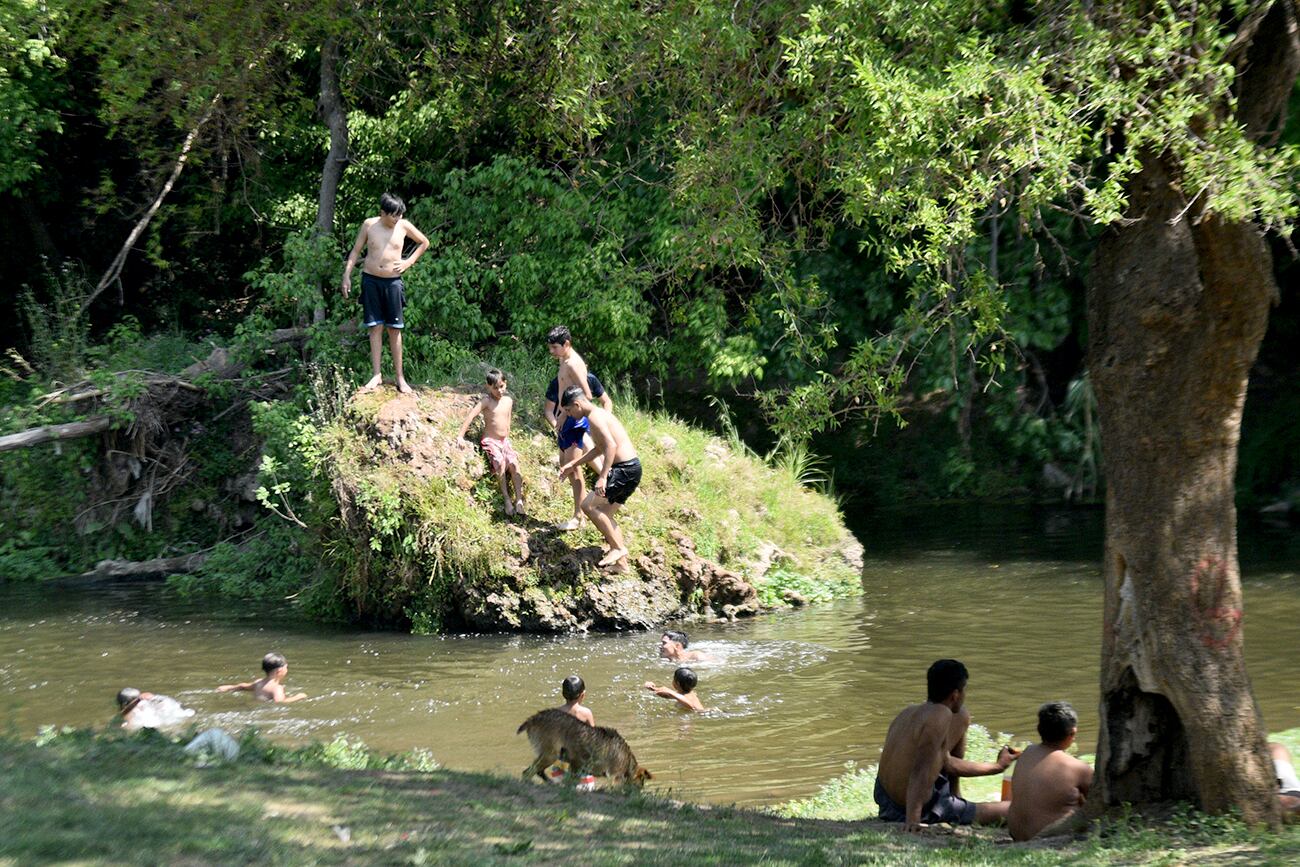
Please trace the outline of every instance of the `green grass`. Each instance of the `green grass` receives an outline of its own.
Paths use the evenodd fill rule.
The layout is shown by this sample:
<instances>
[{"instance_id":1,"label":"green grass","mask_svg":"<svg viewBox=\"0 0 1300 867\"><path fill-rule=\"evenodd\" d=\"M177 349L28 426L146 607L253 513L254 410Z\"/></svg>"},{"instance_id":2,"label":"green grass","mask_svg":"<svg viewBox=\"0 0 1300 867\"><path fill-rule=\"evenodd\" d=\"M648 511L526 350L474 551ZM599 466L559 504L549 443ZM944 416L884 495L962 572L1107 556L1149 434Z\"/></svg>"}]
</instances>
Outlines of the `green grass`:
<instances>
[{"instance_id":1,"label":"green grass","mask_svg":"<svg viewBox=\"0 0 1300 867\"><path fill-rule=\"evenodd\" d=\"M780 816L768 812L681 804L634 791L584 794L571 789L486 775L427 769L428 759L379 758L355 744L284 750L253 739L237 762L200 768L162 735L73 732L27 741L0 738L0 864L68 863L438 864L572 863L595 864L843 864L1082 865L1215 863L1287 864L1300 857L1300 827L1273 834L1250 831L1230 820L1183 811L1156 828L1124 815L1089 836L1059 847L1008 843L1002 831L986 830L904 835L873 820L854 822Z\"/></svg>"},{"instance_id":2,"label":"green grass","mask_svg":"<svg viewBox=\"0 0 1300 867\"><path fill-rule=\"evenodd\" d=\"M355 395L339 415L321 427L314 449L321 455L333 490L345 503L342 536L324 546L342 577L344 592L382 620L408 621L418 632L439 629L447 598L468 586L485 595L508 587L562 602L587 583L606 579L592 568L558 570L517 563L501 553L519 550L521 528L530 545L551 546L545 564L554 564L570 551L595 548L603 542L593 526L558 538L547 529L568 519L573 506L568 482L557 479L557 453L551 431L539 415L552 367L519 353L501 360L515 404L512 438L528 488L528 521L506 519L496 479L482 471L483 459L474 449L458 450L453 440L464 414L482 388L483 363L473 363L420 389L413 407L428 430L420 435L432 445L427 459L441 467L431 475L414 466L410 456L378 434L377 420L396 395L390 388ZM767 461L739 445L688 425L664 413L643 410L622 390L614 392L615 410L637 448L646 471L640 489L618 516L634 563L640 554L661 558L670 567L681 559L672 533L679 531L692 538L699 554L750 579L769 608L784 605L783 591L790 590L813 602L861 593L859 571L847 555L857 547L834 498L811 487L818 479L807 456L780 452ZM758 568L764 550L773 568L763 577Z\"/></svg>"}]
</instances>

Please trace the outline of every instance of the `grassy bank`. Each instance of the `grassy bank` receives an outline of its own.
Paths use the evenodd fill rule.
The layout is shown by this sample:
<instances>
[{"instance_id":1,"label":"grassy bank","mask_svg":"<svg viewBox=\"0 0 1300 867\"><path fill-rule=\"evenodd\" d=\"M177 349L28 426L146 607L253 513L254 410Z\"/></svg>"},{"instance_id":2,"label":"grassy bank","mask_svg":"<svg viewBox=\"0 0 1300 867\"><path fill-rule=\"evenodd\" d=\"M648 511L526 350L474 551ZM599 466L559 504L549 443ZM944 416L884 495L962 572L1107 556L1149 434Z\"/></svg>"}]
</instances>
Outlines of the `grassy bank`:
<instances>
[{"instance_id":1,"label":"grassy bank","mask_svg":"<svg viewBox=\"0 0 1300 867\"><path fill-rule=\"evenodd\" d=\"M554 436L539 412L553 367L521 354L501 359L515 400L513 440L528 487L528 516L505 516L497 484L476 447L456 437L462 419L481 394L484 362L467 363L459 372L400 397L390 387L362 394L345 390L314 402L322 410L284 423L285 437L268 436L268 452L288 475L263 478L269 490L293 476L311 482L283 484L284 497L269 503L284 512L318 510L305 524L316 533L336 609L356 619L429 631L444 629L563 631L568 629L645 627L692 612L722 617L860 593L860 547L845 526L834 498L820 488L816 469L802 453L788 449L763 458L735 439L708 434L666 414L640 408L627 390L613 390L616 410L646 466L642 485L618 517L631 549L626 577L598 568L602 538L589 523L573 534L555 531L572 513L569 483L558 479ZM298 508L293 498L315 485L315 493ZM318 513L324 502L338 505L333 514Z\"/></svg>"},{"instance_id":2,"label":"grassy bank","mask_svg":"<svg viewBox=\"0 0 1300 867\"><path fill-rule=\"evenodd\" d=\"M1253 833L1230 820L1184 812L1155 828L1129 818L1062 846L1009 843L1001 831L936 832L912 838L874 821L853 822L780 816L757 811L684 805L637 792L580 794L573 790L478 774L428 769L428 758L381 760L352 743L283 751L255 743L233 764L200 768L164 737L146 733L134 736L77 732L30 741L0 740L0 864L25 864L69 861L99 863L444 864L571 862L589 864L692 863L844 864L1048 864L1293 863L1300 855L1300 828L1293 826L1279 835Z\"/></svg>"}]
</instances>

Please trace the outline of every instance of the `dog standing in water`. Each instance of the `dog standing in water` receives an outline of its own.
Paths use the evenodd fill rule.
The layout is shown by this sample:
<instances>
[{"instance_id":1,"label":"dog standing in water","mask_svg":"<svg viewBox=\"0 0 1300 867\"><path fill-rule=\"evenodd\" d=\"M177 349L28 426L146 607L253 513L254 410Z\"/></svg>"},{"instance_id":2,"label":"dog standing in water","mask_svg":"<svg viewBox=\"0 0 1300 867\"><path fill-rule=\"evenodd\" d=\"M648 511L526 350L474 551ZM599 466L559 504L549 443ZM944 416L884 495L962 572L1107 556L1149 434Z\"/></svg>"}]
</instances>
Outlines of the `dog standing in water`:
<instances>
[{"instance_id":1,"label":"dog standing in water","mask_svg":"<svg viewBox=\"0 0 1300 867\"><path fill-rule=\"evenodd\" d=\"M535 713L521 724L516 733L526 733L536 754L535 761L522 772L525 779L535 774L545 779L545 769L562 758L576 771L608 776L617 782L640 786L653 775L639 765L628 744L615 729L588 725L561 709L553 708Z\"/></svg>"}]
</instances>

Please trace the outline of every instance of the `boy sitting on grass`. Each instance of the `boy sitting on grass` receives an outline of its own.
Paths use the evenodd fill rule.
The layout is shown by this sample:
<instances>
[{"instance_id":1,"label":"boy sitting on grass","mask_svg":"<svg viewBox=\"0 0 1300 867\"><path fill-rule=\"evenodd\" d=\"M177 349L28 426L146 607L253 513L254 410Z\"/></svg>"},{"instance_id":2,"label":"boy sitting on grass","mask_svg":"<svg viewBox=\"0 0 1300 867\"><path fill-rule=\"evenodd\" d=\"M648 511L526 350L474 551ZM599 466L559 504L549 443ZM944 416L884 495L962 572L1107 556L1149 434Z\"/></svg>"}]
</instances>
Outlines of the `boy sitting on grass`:
<instances>
[{"instance_id":1,"label":"boy sitting on grass","mask_svg":"<svg viewBox=\"0 0 1300 867\"><path fill-rule=\"evenodd\" d=\"M254 681L236 684L222 685L217 688L217 692L242 691L252 691L256 699L278 703L291 703L307 698L305 692L286 697L283 683L288 671L287 661L283 655L271 651L265 655L262 661L262 666L265 676Z\"/></svg>"},{"instance_id":2,"label":"boy sitting on grass","mask_svg":"<svg viewBox=\"0 0 1300 867\"><path fill-rule=\"evenodd\" d=\"M657 686L651 681L647 681L643 687L660 697L675 700L680 708L692 711L703 711L704 709L700 700L694 690L698 682L697 676L690 668L680 667L675 670L673 677L673 689Z\"/></svg>"},{"instance_id":3,"label":"boy sitting on grass","mask_svg":"<svg viewBox=\"0 0 1300 867\"><path fill-rule=\"evenodd\" d=\"M463 443L465 434L474 418L482 414L484 427L480 444L488 456L491 469L498 480L504 501L504 511L507 516L525 513L524 484L520 470L519 458L509 441L512 418L513 400L506 392L508 384L503 373L494 367L485 372L486 393L466 417L457 435L457 443ZM514 498L510 492L510 483L514 485Z\"/></svg>"},{"instance_id":4,"label":"boy sitting on grass","mask_svg":"<svg viewBox=\"0 0 1300 867\"><path fill-rule=\"evenodd\" d=\"M575 674L565 678L562 684L562 694L566 703L559 708L590 726L594 726L594 717L591 711L581 703L585 698L586 691L583 679Z\"/></svg>"}]
</instances>

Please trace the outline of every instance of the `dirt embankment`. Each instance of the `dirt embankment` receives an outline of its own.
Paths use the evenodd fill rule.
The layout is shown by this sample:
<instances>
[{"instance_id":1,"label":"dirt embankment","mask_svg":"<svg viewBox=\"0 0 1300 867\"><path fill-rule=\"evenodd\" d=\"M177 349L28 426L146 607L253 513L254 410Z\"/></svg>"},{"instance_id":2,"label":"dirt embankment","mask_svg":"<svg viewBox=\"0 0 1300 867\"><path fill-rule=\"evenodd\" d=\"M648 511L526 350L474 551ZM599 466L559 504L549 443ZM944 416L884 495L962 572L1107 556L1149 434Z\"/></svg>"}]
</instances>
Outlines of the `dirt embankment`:
<instances>
[{"instance_id":1,"label":"dirt embankment","mask_svg":"<svg viewBox=\"0 0 1300 867\"><path fill-rule=\"evenodd\" d=\"M421 631L449 628L494 631L559 631L646 628L680 617L728 619L750 616L763 609L759 590L775 567L856 580L862 553L827 499L785 481L755 458L733 453L720 441L673 421L632 410L620 411L646 466L643 484L619 515L632 554L624 571L599 568L601 536L588 524L574 533L556 529L571 513L569 482L557 479L558 453L548 432L516 423L513 439L528 486L528 516L505 516L496 482L477 447L455 438L461 420L479 396L467 390L424 389L410 396L387 391L358 395L333 430L324 434L332 488L342 511L336 537L326 545L344 574L341 586L358 618L405 625ZM819 515L815 534L797 520L800 502L792 502L799 539L782 530L769 507L745 502L755 492L772 502L808 497L808 509L835 516ZM711 495L728 477L739 486L733 494ZM787 593L784 601L799 603L799 593Z\"/></svg>"}]
</instances>

